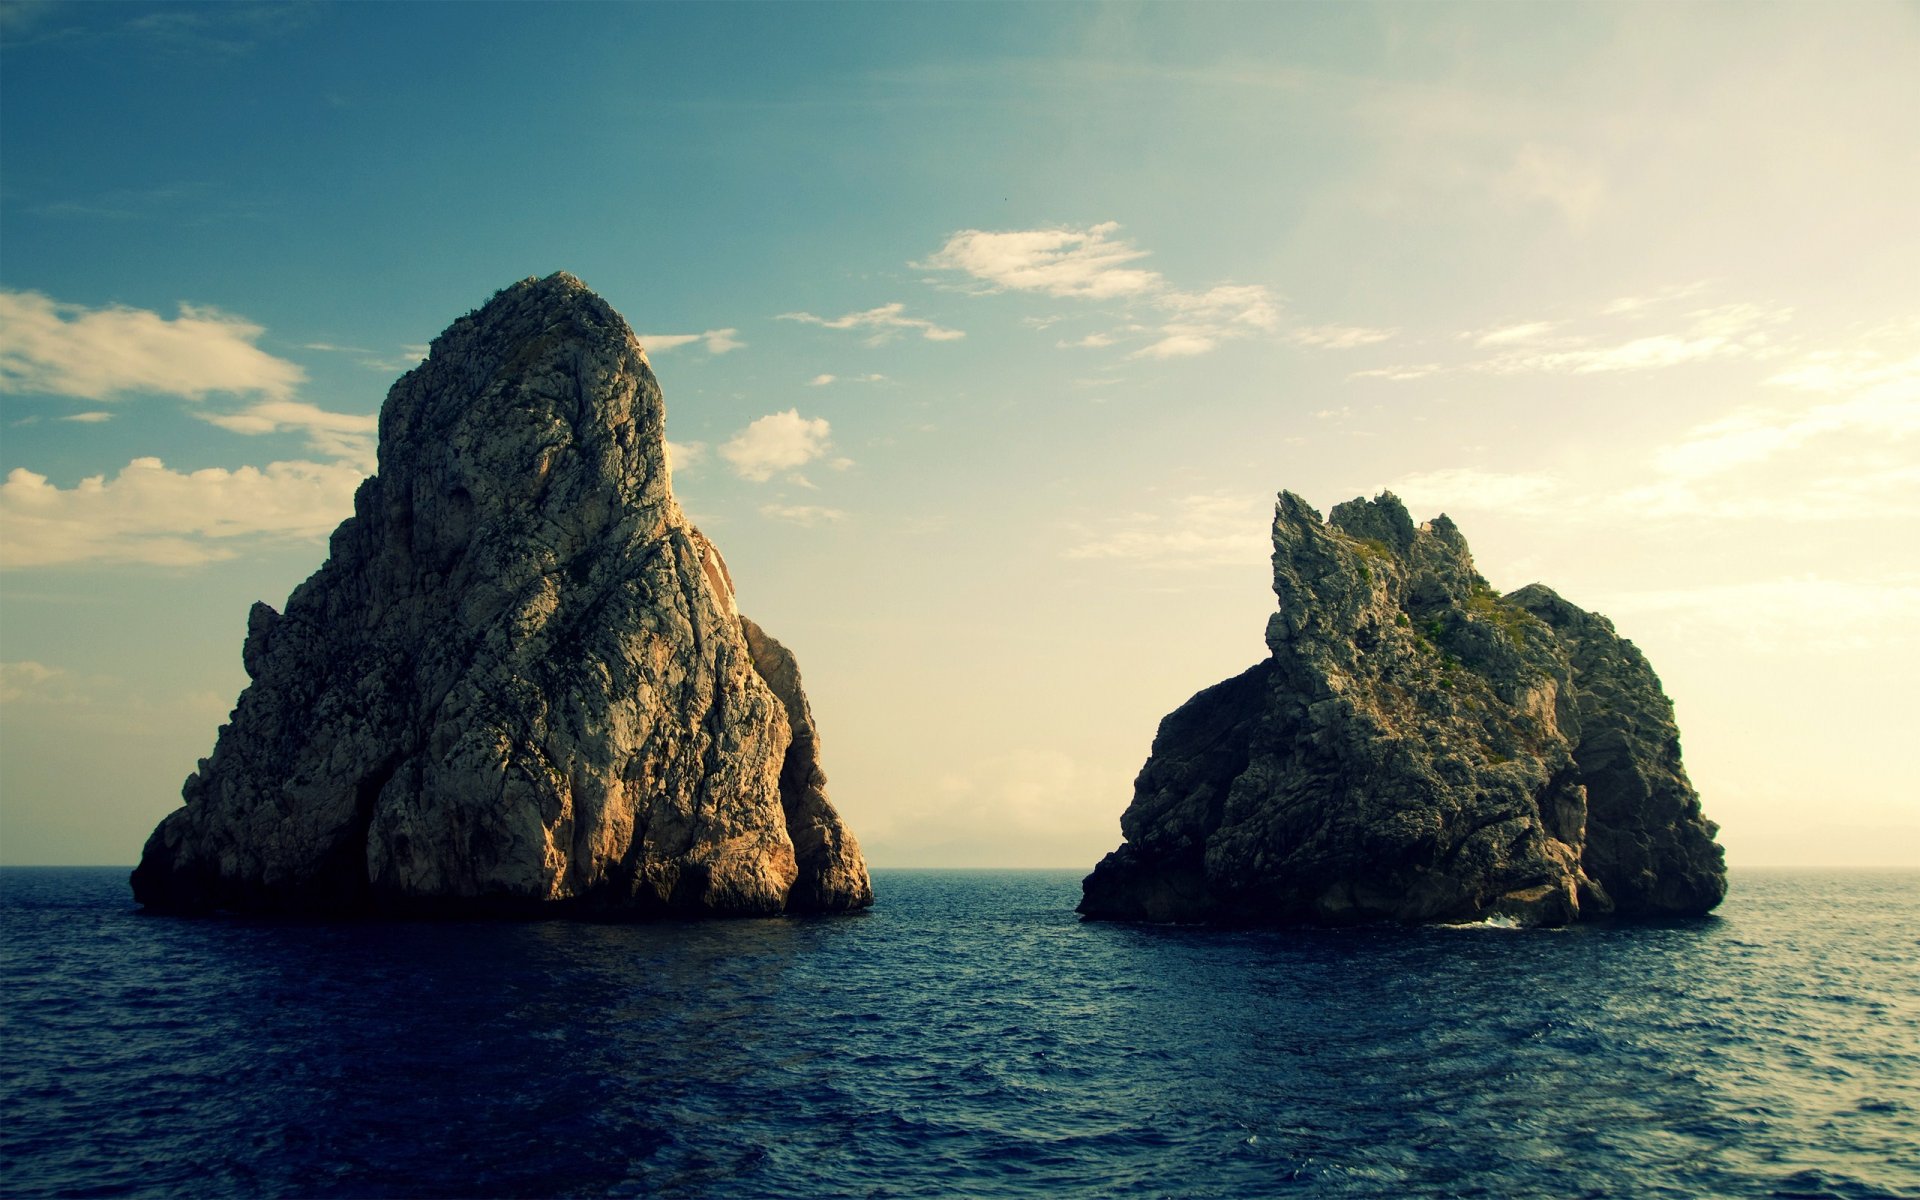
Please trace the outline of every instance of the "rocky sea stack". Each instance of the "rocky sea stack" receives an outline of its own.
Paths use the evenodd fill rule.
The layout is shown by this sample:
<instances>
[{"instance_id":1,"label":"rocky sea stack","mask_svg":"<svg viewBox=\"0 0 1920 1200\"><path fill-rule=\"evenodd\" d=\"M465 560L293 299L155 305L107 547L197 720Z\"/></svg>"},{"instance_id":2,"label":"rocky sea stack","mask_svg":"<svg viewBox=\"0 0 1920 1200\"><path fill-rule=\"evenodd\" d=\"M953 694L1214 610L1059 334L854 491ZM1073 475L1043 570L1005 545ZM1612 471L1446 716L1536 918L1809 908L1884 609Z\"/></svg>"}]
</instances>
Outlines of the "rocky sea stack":
<instances>
[{"instance_id":1,"label":"rocky sea stack","mask_svg":"<svg viewBox=\"0 0 1920 1200\"><path fill-rule=\"evenodd\" d=\"M661 392L636 337L616 312L569 274L515 283L438 337L427 361L396 382L379 415L379 473L364 482L323 566L291 595L284 614L257 603L249 616L243 658L251 680L210 755L183 786L185 805L159 823L131 879L137 900L159 910L736 915L853 909L872 903L868 873L856 842L826 798L817 734L791 653L740 614L719 552L685 519L670 490Z\"/></svg>"},{"instance_id":2,"label":"rocky sea stack","mask_svg":"<svg viewBox=\"0 0 1920 1200\"><path fill-rule=\"evenodd\" d=\"M1328 521L1293 493L1280 494L1273 523L1275 612L1266 626L1270 657L1239 676L1203 691L1163 721L1121 823L1126 841L1086 879L1080 912L1096 919L1223 923L1468 922L1499 916L1538 926L1599 917L1686 916L1709 912L1725 895L1724 857L1683 769L1671 705L1646 659L1601 616L1579 609L1539 584L1499 596L1476 571L1463 536L1445 515L1418 527L1392 494L1335 506Z\"/></svg>"}]
</instances>

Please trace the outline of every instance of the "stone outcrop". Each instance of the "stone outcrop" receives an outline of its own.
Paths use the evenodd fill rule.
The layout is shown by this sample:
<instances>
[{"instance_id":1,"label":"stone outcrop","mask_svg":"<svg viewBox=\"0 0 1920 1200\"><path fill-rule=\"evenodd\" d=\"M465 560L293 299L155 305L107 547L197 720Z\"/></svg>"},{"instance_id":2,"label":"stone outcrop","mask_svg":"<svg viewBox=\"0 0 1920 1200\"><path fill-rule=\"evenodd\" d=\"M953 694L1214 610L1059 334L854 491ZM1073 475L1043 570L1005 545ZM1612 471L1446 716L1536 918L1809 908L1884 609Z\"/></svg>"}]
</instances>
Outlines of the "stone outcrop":
<instances>
[{"instance_id":1,"label":"stone outcrop","mask_svg":"<svg viewBox=\"0 0 1920 1200\"><path fill-rule=\"evenodd\" d=\"M1538 583L1502 597L1475 571L1465 539L1446 516L1418 527L1392 494L1338 505L1325 523L1299 496L1280 494L1273 524L1274 589L1280 604L1267 625L1268 658L1241 675L1203 691L1163 721L1121 823L1126 841L1086 878L1080 912L1096 919L1226 923L1465 922L1500 917L1542 926L1598 917L1682 916L1706 913L1726 892L1723 856L1682 767L1671 705L1645 658L1604 617L1578 609Z\"/></svg>"},{"instance_id":2,"label":"stone outcrop","mask_svg":"<svg viewBox=\"0 0 1920 1200\"><path fill-rule=\"evenodd\" d=\"M251 682L183 792L185 803L156 828L131 879L137 900L160 910L578 913L617 916L759 914L861 908L873 898L863 857L825 795L816 732L791 654L739 613L726 564L674 502L665 455L663 398L640 345L619 315L570 275L513 284L439 336L427 361L394 384L380 413L380 472L363 483L322 567L292 594L283 613L255 604L242 653Z\"/></svg>"}]
</instances>

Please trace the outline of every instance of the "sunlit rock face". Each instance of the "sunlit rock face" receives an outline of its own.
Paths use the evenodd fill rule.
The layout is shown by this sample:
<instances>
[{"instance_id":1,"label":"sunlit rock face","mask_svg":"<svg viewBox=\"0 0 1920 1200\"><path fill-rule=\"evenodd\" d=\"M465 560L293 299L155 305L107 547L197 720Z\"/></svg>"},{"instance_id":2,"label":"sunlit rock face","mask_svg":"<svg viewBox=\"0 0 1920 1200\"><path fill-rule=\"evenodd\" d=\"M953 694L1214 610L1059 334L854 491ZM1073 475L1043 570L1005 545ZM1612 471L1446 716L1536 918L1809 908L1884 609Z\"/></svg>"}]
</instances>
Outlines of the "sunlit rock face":
<instances>
[{"instance_id":1,"label":"sunlit rock face","mask_svg":"<svg viewBox=\"0 0 1920 1200\"><path fill-rule=\"evenodd\" d=\"M1464 537L1444 515L1418 528L1392 494L1338 505L1327 522L1298 496L1281 493L1273 525L1274 588L1280 604L1265 633L1271 656L1241 675L1202 692L1163 721L1121 823L1126 841L1086 878L1080 911L1088 917L1147 921L1248 923L1467 922L1499 917L1541 926L1594 918L1695 915L1710 911L1726 892L1723 856L1682 767L1672 708L1646 659L1604 617L1578 609L1539 584L1501 597L1476 573Z\"/></svg>"},{"instance_id":2,"label":"sunlit rock face","mask_svg":"<svg viewBox=\"0 0 1920 1200\"><path fill-rule=\"evenodd\" d=\"M184 790L185 803L154 830L132 879L136 899L153 909L741 915L862 908L873 898L860 849L826 798L815 729L791 654L739 614L725 563L674 502L665 458L663 397L637 340L619 315L570 275L518 282L438 337L427 361L394 384L380 414L380 472L363 483L322 567L292 594L284 613L255 604L242 653L252 682Z\"/></svg>"}]
</instances>

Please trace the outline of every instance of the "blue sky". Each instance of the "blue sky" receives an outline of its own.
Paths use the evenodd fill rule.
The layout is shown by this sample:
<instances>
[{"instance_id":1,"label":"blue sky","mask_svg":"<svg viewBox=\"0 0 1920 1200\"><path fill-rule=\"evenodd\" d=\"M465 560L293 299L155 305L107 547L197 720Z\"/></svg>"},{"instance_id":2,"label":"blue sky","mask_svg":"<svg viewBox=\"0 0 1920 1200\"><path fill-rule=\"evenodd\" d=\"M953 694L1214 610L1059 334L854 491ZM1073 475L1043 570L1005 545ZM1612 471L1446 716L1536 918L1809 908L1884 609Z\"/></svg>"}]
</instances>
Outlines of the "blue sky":
<instances>
[{"instance_id":1,"label":"blue sky","mask_svg":"<svg viewBox=\"0 0 1920 1200\"><path fill-rule=\"evenodd\" d=\"M745 610L797 651L823 726L833 794L877 865L1089 865L1108 849L1159 717L1262 654L1271 496L1288 487L1320 507L1391 486L1422 516L1454 515L1496 587L1541 580L1614 621L1648 653L1677 703L1690 769L1735 863L1920 863L1910 681L1920 672L1920 117L1920 10L1912 5L8 5L0 10L0 818L0 862L131 862L244 684L238 648L251 601L278 603L314 567L372 456L371 423L386 389L439 330L513 279L569 269L610 300L642 335L666 393L680 499L728 556Z\"/></svg>"}]
</instances>

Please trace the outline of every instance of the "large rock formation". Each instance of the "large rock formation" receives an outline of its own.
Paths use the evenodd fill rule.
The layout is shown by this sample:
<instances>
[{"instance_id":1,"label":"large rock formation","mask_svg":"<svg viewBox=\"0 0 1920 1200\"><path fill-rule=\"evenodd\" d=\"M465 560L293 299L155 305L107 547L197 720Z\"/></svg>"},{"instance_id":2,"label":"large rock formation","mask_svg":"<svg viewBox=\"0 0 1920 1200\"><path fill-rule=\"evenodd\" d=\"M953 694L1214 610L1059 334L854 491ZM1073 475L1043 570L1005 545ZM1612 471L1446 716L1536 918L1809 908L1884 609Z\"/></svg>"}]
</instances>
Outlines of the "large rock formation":
<instances>
[{"instance_id":1,"label":"large rock formation","mask_svg":"<svg viewBox=\"0 0 1920 1200\"><path fill-rule=\"evenodd\" d=\"M661 393L641 348L620 315L568 274L513 284L437 338L427 361L394 384L380 414L380 472L363 483L322 567L291 595L284 613L255 604L242 653L252 682L184 791L185 805L159 823L131 880L142 904L172 910L595 912L609 914L761 914L858 908L872 902L865 861L824 794L816 733L791 654L738 613L730 577L715 547L685 520L670 490Z\"/></svg>"},{"instance_id":2,"label":"large rock formation","mask_svg":"<svg viewBox=\"0 0 1920 1200\"><path fill-rule=\"evenodd\" d=\"M1081 913L1097 918L1270 924L1375 920L1460 922L1500 916L1547 926L1604 915L1633 917L1705 914L1726 892L1722 853L1682 768L1671 706L1646 660L1604 617L1580 610L1537 583L1502 597L1474 569L1465 539L1444 515L1418 528L1392 494L1337 505L1327 523L1298 496L1282 493L1273 524L1274 588L1280 603L1266 630L1270 656L1243 674L1202 692L1163 721L1121 823L1126 841L1086 878Z\"/></svg>"}]
</instances>

